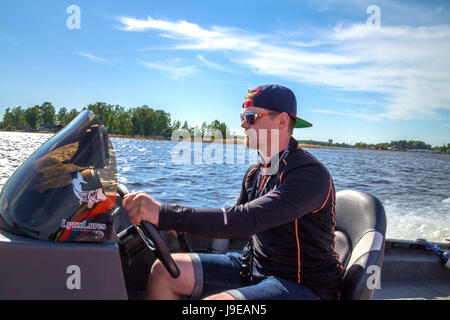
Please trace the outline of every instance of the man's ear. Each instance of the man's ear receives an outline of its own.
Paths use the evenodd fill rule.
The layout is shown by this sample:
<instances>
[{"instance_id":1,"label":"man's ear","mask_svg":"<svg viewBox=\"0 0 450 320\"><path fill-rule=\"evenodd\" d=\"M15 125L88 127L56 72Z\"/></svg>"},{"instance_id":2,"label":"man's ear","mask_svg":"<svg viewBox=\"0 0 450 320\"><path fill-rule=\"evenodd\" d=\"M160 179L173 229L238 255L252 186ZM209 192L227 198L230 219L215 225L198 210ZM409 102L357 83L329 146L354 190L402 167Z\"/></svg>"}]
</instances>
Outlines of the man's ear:
<instances>
[{"instance_id":1,"label":"man's ear","mask_svg":"<svg viewBox=\"0 0 450 320\"><path fill-rule=\"evenodd\" d=\"M279 127L280 129L284 129L289 127L289 121L290 123L289 115L285 112L284 112L280 114L279 119Z\"/></svg>"}]
</instances>

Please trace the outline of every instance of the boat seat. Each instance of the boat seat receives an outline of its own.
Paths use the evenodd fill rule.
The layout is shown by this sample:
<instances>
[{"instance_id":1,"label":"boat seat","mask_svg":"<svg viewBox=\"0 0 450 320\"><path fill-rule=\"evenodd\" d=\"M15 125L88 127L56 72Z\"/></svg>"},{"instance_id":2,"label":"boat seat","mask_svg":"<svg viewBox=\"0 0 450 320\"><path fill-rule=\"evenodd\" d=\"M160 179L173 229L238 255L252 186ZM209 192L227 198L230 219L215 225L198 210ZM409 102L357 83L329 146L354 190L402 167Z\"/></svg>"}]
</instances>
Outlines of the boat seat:
<instances>
[{"instance_id":1,"label":"boat seat","mask_svg":"<svg viewBox=\"0 0 450 320\"><path fill-rule=\"evenodd\" d=\"M386 227L386 218L383 206L379 199L366 193L352 190L344 190L336 193L336 211L335 246L340 260L344 267L344 273L343 284L340 297L341 300L367 300L372 298L375 289L379 284L384 255Z\"/></svg>"}]
</instances>

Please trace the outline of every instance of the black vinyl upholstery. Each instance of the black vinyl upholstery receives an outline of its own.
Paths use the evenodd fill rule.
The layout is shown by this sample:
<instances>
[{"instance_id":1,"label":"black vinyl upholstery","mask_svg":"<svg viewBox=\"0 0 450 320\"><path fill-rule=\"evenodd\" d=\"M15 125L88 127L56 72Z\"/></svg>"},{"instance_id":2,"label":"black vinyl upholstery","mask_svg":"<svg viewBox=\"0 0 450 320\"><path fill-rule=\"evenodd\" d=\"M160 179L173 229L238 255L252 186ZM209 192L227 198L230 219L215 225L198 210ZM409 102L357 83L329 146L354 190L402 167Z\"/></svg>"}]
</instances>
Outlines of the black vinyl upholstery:
<instances>
[{"instance_id":1,"label":"black vinyl upholstery","mask_svg":"<svg viewBox=\"0 0 450 320\"><path fill-rule=\"evenodd\" d=\"M336 193L336 250L345 269L343 285L341 292L341 300L364 300L371 299L380 277L384 254L386 227L386 218L384 209L380 201L375 197L363 192L351 190L343 190Z\"/></svg>"}]
</instances>

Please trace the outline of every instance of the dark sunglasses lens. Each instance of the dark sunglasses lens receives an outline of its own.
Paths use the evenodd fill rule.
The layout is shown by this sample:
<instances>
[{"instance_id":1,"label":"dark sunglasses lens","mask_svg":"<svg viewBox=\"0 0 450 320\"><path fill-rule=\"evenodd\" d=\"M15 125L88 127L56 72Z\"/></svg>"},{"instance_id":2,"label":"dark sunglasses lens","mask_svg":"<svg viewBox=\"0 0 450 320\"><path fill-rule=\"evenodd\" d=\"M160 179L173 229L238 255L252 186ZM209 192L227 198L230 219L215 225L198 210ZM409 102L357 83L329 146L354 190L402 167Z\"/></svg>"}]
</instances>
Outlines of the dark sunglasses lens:
<instances>
[{"instance_id":1,"label":"dark sunglasses lens","mask_svg":"<svg viewBox=\"0 0 450 320\"><path fill-rule=\"evenodd\" d=\"M255 114L253 113L246 113L245 115L246 121L247 123L252 125L253 123L254 125L255 119Z\"/></svg>"},{"instance_id":2,"label":"dark sunglasses lens","mask_svg":"<svg viewBox=\"0 0 450 320\"><path fill-rule=\"evenodd\" d=\"M242 114L241 113L240 117L241 122L245 120L248 124L254 124L255 120L255 116L254 113L246 112L248 113Z\"/></svg>"}]
</instances>

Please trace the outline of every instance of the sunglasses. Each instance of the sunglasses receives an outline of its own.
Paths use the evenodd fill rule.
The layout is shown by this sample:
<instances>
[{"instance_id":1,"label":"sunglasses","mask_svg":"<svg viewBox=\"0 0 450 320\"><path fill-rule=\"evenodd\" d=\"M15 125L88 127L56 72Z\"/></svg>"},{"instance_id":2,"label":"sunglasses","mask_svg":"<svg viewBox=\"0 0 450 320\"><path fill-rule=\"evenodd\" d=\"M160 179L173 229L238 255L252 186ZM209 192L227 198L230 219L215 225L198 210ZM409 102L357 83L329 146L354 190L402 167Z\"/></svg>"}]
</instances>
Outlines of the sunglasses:
<instances>
[{"instance_id":1,"label":"sunglasses","mask_svg":"<svg viewBox=\"0 0 450 320\"><path fill-rule=\"evenodd\" d=\"M242 113L240 114L240 118L241 122L245 120L247 123L251 125L255 123L256 119L266 116L274 114L276 114L276 112L260 113L255 113L250 111L248 112Z\"/></svg>"}]
</instances>

